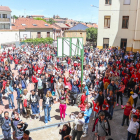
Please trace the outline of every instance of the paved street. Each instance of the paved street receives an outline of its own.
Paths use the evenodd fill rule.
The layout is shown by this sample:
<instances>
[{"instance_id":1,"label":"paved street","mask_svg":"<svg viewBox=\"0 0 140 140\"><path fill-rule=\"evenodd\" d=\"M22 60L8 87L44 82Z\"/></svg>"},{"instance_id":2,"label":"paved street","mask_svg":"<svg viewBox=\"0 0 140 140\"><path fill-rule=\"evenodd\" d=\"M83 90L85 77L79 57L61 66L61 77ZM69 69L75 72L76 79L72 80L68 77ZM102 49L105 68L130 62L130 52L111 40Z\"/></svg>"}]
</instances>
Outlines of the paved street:
<instances>
[{"instance_id":1,"label":"paved street","mask_svg":"<svg viewBox=\"0 0 140 140\"><path fill-rule=\"evenodd\" d=\"M116 107L115 106L114 117L113 115L113 120L110 121L111 130L112 130L111 134L113 135L109 136L114 139L112 140L126 140L127 138L127 127L126 125L122 127L121 125L123 113L123 110L120 109L120 106ZM63 128L62 127L62 124L58 129L58 126L53 127L45 129L43 129L36 131L31 132L31 136L33 139L34 140L60 140L61 136L59 134L59 129ZM45 125L43 121L44 121L44 112L41 112L41 117L42 115L40 122L37 118L37 120L34 120L26 119L21 116L21 119L24 121L22 122L26 122L29 124L28 129L32 129L34 128L46 126ZM52 120L49 124L48 122L48 127L52 124L59 123L60 121L59 107L59 103L52 105L51 116ZM80 111L78 107L67 106L66 117L66 121L71 121L68 115L72 112L78 113L78 111ZM89 136L81 139L83 140L94 140L92 131L93 123L94 123L91 116L89 127ZM8 106L8 101L6 100L4 100L5 108L2 106L0 106L0 111L3 107L4 109L9 111ZM31 84L28 86L28 90L34 89L33 88L33 84ZM16 107L17 109L16 100L16 92L14 92L15 102ZM124 103L126 103L128 99L124 97ZM13 71L16 75L17 75L17 71ZM0 135L2 135L1 128L0 130ZM40 106L42 102L40 99ZM15 65L12 65L12 69L14 66ZM89 95L89 99L90 101L90 97ZM139 105L140 103L140 102L138 103ZM72 123L71 124L72 126Z\"/></svg>"}]
</instances>

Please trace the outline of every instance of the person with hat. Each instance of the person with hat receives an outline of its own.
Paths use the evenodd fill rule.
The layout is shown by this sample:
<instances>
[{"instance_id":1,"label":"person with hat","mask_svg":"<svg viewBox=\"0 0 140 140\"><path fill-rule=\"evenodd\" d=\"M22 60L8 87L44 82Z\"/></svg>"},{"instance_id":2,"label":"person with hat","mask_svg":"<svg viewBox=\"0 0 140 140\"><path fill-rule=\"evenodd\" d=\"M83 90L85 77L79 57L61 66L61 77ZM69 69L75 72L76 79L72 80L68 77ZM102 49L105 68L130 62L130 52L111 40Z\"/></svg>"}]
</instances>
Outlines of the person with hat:
<instances>
[{"instance_id":1,"label":"person with hat","mask_svg":"<svg viewBox=\"0 0 140 140\"><path fill-rule=\"evenodd\" d=\"M32 138L30 136L29 138L30 132L29 130L25 130L23 136L20 140L32 140Z\"/></svg>"}]
</instances>

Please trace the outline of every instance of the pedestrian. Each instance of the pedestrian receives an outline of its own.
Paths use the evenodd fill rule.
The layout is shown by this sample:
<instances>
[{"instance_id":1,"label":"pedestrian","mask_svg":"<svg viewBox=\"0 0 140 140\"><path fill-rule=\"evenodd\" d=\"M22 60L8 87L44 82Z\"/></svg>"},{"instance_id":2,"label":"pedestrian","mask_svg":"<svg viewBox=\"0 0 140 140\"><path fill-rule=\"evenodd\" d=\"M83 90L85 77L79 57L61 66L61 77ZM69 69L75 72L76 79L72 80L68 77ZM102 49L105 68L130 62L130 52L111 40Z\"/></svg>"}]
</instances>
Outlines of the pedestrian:
<instances>
[{"instance_id":1,"label":"pedestrian","mask_svg":"<svg viewBox=\"0 0 140 140\"><path fill-rule=\"evenodd\" d=\"M42 105L42 111L44 108L45 120L44 121L47 126L48 121L51 121L50 113L51 109L51 107L53 104L54 103L53 98L51 93L52 92L48 90L46 95L46 97L44 93Z\"/></svg>"},{"instance_id":2,"label":"pedestrian","mask_svg":"<svg viewBox=\"0 0 140 140\"><path fill-rule=\"evenodd\" d=\"M89 120L92 113L92 103L89 102L87 105L86 110L84 113L85 124L84 125L84 135L81 137L86 137L88 134L88 130Z\"/></svg>"},{"instance_id":3,"label":"pedestrian","mask_svg":"<svg viewBox=\"0 0 140 140\"><path fill-rule=\"evenodd\" d=\"M80 139L83 133L83 128L85 121L84 117L84 113L81 112L76 116L75 117L73 125L72 138L72 140L75 140L77 137L77 140L81 140Z\"/></svg>"},{"instance_id":4,"label":"pedestrian","mask_svg":"<svg viewBox=\"0 0 140 140\"><path fill-rule=\"evenodd\" d=\"M32 138L30 136L29 138L30 132L29 130L25 130L23 136L20 140L32 140Z\"/></svg>"},{"instance_id":5,"label":"pedestrian","mask_svg":"<svg viewBox=\"0 0 140 140\"><path fill-rule=\"evenodd\" d=\"M132 137L132 140L136 140L134 139L138 136L139 124L137 121L137 118L139 118L135 115L134 114L132 119L131 117L132 113L132 110L129 116L130 123L128 129L127 128L128 132L127 140L130 140Z\"/></svg>"},{"instance_id":6,"label":"pedestrian","mask_svg":"<svg viewBox=\"0 0 140 140\"><path fill-rule=\"evenodd\" d=\"M110 90L109 96L107 98L109 105L109 112L111 116L112 117L113 117L113 113L116 103L116 99L115 95L114 95L112 90Z\"/></svg>"},{"instance_id":7,"label":"pedestrian","mask_svg":"<svg viewBox=\"0 0 140 140\"><path fill-rule=\"evenodd\" d=\"M62 129L59 130L59 134L62 136L61 140L64 140L64 137L70 134L71 130L71 127L69 122L68 124L64 124Z\"/></svg>"},{"instance_id":8,"label":"pedestrian","mask_svg":"<svg viewBox=\"0 0 140 140\"><path fill-rule=\"evenodd\" d=\"M39 101L40 99L38 95L36 95L34 90L31 91L30 99L30 103L32 111L33 116L34 114L34 119L37 119L37 115L39 115L38 118L39 116L39 120L41 116L40 115L39 105Z\"/></svg>"},{"instance_id":9,"label":"pedestrian","mask_svg":"<svg viewBox=\"0 0 140 140\"><path fill-rule=\"evenodd\" d=\"M2 117L3 110L1 110L0 115L0 127L1 125L3 135L5 140L11 140L11 121L9 117L9 112L7 111L4 112L4 117Z\"/></svg>"},{"instance_id":10,"label":"pedestrian","mask_svg":"<svg viewBox=\"0 0 140 140\"><path fill-rule=\"evenodd\" d=\"M109 127L107 120L105 119L105 115L102 111L99 115L99 117L98 121L95 125L95 136L97 136L97 140L105 140L106 138L107 133L108 135L107 129L108 131Z\"/></svg>"},{"instance_id":11,"label":"pedestrian","mask_svg":"<svg viewBox=\"0 0 140 140\"><path fill-rule=\"evenodd\" d=\"M122 109L124 109L123 119L122 123L122 127L124 124L126 118L127 121L127 126L129 126L129 116L132 109L132 107L130 103L131 102L127 102L125 106L122 107Z\"/></svg>"}]
</instances>

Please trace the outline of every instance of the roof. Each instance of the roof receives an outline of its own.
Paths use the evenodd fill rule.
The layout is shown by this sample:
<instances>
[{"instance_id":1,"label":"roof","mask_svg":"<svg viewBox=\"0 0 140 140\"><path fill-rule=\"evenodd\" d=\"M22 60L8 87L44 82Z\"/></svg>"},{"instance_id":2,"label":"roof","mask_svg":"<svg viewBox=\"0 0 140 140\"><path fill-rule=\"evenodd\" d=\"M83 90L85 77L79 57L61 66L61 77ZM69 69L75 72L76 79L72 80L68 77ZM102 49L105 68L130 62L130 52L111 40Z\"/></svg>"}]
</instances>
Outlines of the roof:
<instances>
[{"instance_id":1,"label":"roof","mask_svg":"<svg viewBox=\"0 0 140 140\"><path fill-rule=\"evenodd\" d=\"M54 24L53 23L53 28L57 30L61 30L61 28L57 26Z\"/></svg>"},{"instance_id":2,"label":"roof","mask_svg":"<svg viewBox=\"0 0 140 140\"><path fill-rule=\"evenodd\" d=\"M87 27L87 26L80 23L76 25L69 29L70 30L85 30L90 27Z\"/></svg>"},{"instance_id":3,"label":"roof","mask_svg":"<svg viewBox=\"0 0 140 140\"><path fill-rule=\"evenodd\" d=\"M11 12L11 9L7 6L0 6L0 11L7 11Z\"/></svg>"},{"instance_id":4,"label":"roof","mask_svg":"<svg viewBox=\"0 0 140 140\"><path fill-rule=\"evenodd\" d=\"M63 23L55 23L55 25L59 26L61 28L70 28L68 26Z\"/></svg>"},{"instance_id":5,"label":"roof","mask_svg":"<svg viewBox=\"0 0 140 140\"><path fill-rule=\"evenodd\" d=\"M67 20L61 19L54 19L54 21L65 21Z\"/></svg>"},{"instance_id":6,"label":"roof","mask_svg":"<svg viewBox=\"0 0 140 140\"><path fill-rule=\"evenodd\" d=\"M27 28L54 28L54 26L49 24L42 20L37 20L30 18L19 18L15 20L15 23L12 23L16 26L12 26L12 30L17 29L18 29L22 30L23 28L23 30ZM49 26L45 26L45 24L47 25Z\"/></svg>"},{"instance_id":7,"label":"roof","mask_svg":"<svg viewBox=\"0 0 140 140\"><path fill-rule=\"evenodd\" d=\"M31 15L31 17L45 17L42 15Z\"/></svg>"},{"instance_id":8,"label":"roof","mask_svg":"<svg viewBox=\"0 0 140 140\"><path fill-rule=\"evenodd\" d=\"M81 23L84 25L88 27L88 28L95 27L93 28L98 28L98 25L95 23L91 24Z\"/></svg>"}]
</instances>

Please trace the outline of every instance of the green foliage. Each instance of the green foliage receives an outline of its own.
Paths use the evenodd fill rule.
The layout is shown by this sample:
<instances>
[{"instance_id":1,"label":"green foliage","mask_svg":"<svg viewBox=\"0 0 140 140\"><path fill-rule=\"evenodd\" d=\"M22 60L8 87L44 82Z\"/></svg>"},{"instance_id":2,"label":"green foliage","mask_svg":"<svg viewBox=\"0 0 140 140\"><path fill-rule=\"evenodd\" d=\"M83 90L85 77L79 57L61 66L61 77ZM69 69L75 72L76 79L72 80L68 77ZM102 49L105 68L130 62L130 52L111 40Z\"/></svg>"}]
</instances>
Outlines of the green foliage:
<instances>
[{"instance_id":1,"label":"green foliage","mask_svg":"<svg viewBox=\"0 0 140 140\"><path fill-rule=\"evenodd\" d=\"M14 20L15 19L17 19L19 18L15 15L13 15Z\"/></svg>"},{"instance_id":2,"label":"green foliage","mask_svg":"<svg viewBox=\"0 0 140 140\"><path fill-rule=\"evenodd\" d=\"M91 42L96 41L97 41L97 35L98 29L93 27L89 28L86 29L87 33L87 41L93 41Z\"/></svg>"},{"instance_id":3,"label":"green foliage","mask_svg":"<svg viewBox=\"0 0 140 140\"><path fill-rule=\"evenodd\" d=\"M52 44L54 40L52 38L48 37L46 38L42 38L28 39L24 40L23 42L27 43L31 43L35 45L43 43L43 44L47 43L48 44Z\"/></svg>"},{"instance_id":4,"label":"green foliage","mask_svg":"<svg viewBox=\"0 0 140 140\"><path fill-rule=\"evenodd\" d=\"M49 21L46 23L52 24L56 23L55 22L53 18L49 18Z\"/></svg>"},{"instance_id":5,"label":"green foliage","mask_svg":"<svg viewBox=\"0 0 140 140\"><path fill-rule=\"evenodd\" d=\"M38 20L44 20L42 21L46 22L46 20L42 18L38 17L33 19Z\"/></svg>"}]
</instances>

